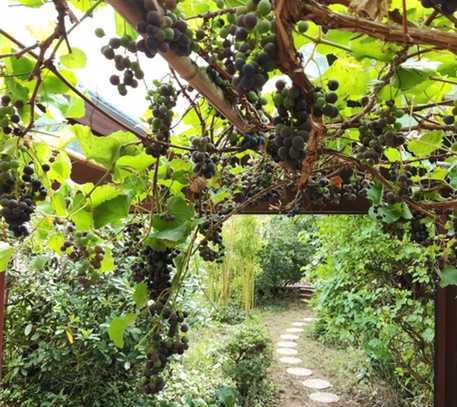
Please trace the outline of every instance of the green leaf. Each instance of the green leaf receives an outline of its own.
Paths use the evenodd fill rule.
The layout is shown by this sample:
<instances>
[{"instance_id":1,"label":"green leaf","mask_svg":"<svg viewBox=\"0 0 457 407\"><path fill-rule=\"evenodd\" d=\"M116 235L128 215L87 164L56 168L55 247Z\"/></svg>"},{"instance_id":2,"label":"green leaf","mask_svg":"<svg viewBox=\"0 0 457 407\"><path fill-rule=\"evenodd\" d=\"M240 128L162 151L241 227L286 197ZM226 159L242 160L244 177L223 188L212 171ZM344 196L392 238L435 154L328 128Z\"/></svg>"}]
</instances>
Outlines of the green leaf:
<instances>
[{"instance_id":1,"label":"green leaf","mask_svg":"<svg viewBox=\"0 0 457 407\"><path fill-rule=\"evenodd\" d=\"M48 243L48 247L58 254L61 254L61 248L65 240L64 234L61 232L59 232L54 234L49 238Z\"/></svg>"},{"instance_id":2,"label":"green leaf","mask_svg":"<svg viewBox=\"0 0 457 407\"><path fill-rule=\"evenodd\" d=\"M66 109L62 112L66 118L75 118L75 119L84 117L85 113L85 106L84 102L81 98L73 96L69 98L69 103Z\"/></svg>"},{"instance_id":3,"label":"green leaf","mask_svg":"<svg viewBox=\"0 0 457 407\"><path fill-rule=\"evenodd\" d=\"M71 219L74 223L77 230L80 231L89 231L93 228L94 224L94 220L93 217L92 212L86 209L81 209L71 215Z\"/></svg>"},{"instance_id":4,"label":"green leaf","mask_svg":"<svg viewBox=\"0 0 457 407\"><path fill-rule=\"evenodd\" d=\"M143 152L139 154L135 155L126 155L121 157L116 161L115 170L115 180L121 180L126 177L131 175L132 171L137 172L142 172L151 166L155 161L153 157Z\"/></svg>"},{"instance_id":5,"label":"green leaf","mask_svg":"<svg viewBox=\"0 0 457 407\"><path fill-rule=\"evenodd\" d=\"M42 6L45 2L45 0L18 0L18 2L25 6L32 7L36 8Z\"/></svg>"},{"instance_id":6,"label":"green leaf","mask_svg":"<svg viewBox=\"0 0 457 407\"><path fill-rule=\"evenodd\" d=\"M402 158L399 150L395 148L389 147L384 151L384 155L387 157L390 162L401 161Z\"/></svg>"},{"instance_id":7,"label":"green leaf","mask_svg":"<svg viewBox=\"0 0 457 407\"><path fill-rule=\"evenodd\" d=\"M115 225L120 223L121 219L127 216L129 212L129 198L125 195L120 195L110 200L106 201L98 206L93 210L94 222L95 227L99 228L106 225L111 224Z\"/></svg>"},{"instance_id":8,"label":"green leaf","mask_svg":"<svg viewBox=\"0 0 457 407\"><path fill-rule=\"evenodd\" d=\"M71 166L71 161L66 153L62 151L58 155L53 163L52 162L51 168L48 174L49 178L57 181L61 184L65 183L68 178L70 177L72 165Z\"/></svg>"},{"instance_id":9,"label":"green leaf","mask_svg":"<svg viewBox=\"0 0 457 407\"><path fill-rule=\"evenodd\" d=\"M452 187L456 189L457 189L457 165L456 165L449 171L448 176L450 181L449 182Z\"/></svg>"},{"instance_id":10,"label":"green leaf","mask_svg":"<svg viewBox=\"0 0 457 407\"><path fill-rule=\"evenodd\" d=\"M419 157L428 155L440 148L442 141L443 137L443 133L439 131L434 131L425 134L418 139L413 140L408 143L408 150L414 154Z\"/></svg>"},{"instance_id":11,"label":"green leaf","mask_svg":"<svg viewBox=\"0 0 457 407\"><path fill-rule=\"evenodd\" d=\"M125 35L129 35L132 39L136 39L138 35L137 31L116 11L114 15L115 19L115 26L116 34L121 37Z\"/></svg>"},{"instance_id":12,"label":"green leaf","mask_svg":"<svg viewBox=\"0 0 457 407\"><path fill-rule=\"evenodd\" d=\"M383 186L380 184L373 184L369 189L367 195L369 200L375 204L380 204L382 200L383 192Z\"/></svg>"},{"instance_id":13,"label":"green leaf","mask_svg":"<svg viewBox=\"0 0 457 407\"><path fill-rule=\"evenodd\" d=\"M121 190L110 184L105 184L95 188L90 196L91 205L94 208L100 205L105 202L113 199L120 195L121 195Z\"/></svg>"},{"instance_id":14,"label":"green leaf","mask_svg":"<svg viewBox=\"0 0 457 407\"><path fill-rule=\"evenodd\" d=\"M171 248L173 244L184 240L188 235L190 231L190 224L184 223L179 226L154 232L150 234L148 239L154 239L162 241L166 241L166 245L172 243Z\"/></svg>"},{"instance_id":15,"label":"green leaf","mask_svg":"<svg viewBox=\"0 0 457 407\"><path fill-rule=\"evenodd\" d=\"M120 317L115 317L111 322L108 329L108 333L110 338L118 348L124 348L124 336L125 332L128 328L130 326L135 322L136 318L136 314L132 313L129 313L125 315Z\"/></svg>"},{"instance_id":16,"label":"green leaf","mask_svg":"<svg viewBox=\"0 0 457 407\"><path fill-rule=\"evenodd\" d=\"M133 299L135 303L138 308L141 308L147 304L148 300L148 288L146 284L147 283L141 282L143 283L136 284L133 295Z\"/></svg>"},{"instance_id":17,"label":"green leaf","mask_svg":"<svg viewBox=\"0 0 457 407\"><path fill-rule=\"evenodd\" d=\"M457 285L457 268L453 266L446 266L441 273L441 281L440 283L441 287L445 287L451 285Z\"/></svg>"},{"instance_id":18,"label":"green leaf","mask_svg":"<svg viewBox=\"0 0 457 407\"><path fill-rule=\"evenodd\" d=\"M68 68L73 69L81 69L85 67L86 65L87 60L86 56L84 52L78 48L73 47L70 53L63 55L60 57L60 61L62 64Z\"/></svg>"},{"instance_id":19,"label":"green leaf","mask_svg":"<svg viewBox=\"0 0 457 407\"><path fill-rule=\"evenodd\" d=\"M99 271L103 273L113 271L115 265L111 250L109 249L105 249L104 257L101 263L101 267L100 267Z\"/></svg>"},{"instance_id":20,"label":"green leaf","mask_svg":"<svg viewBox=\"0 0 457 407\"><path fill-rule=\"evenodd\" d=\"M14 250L10 245L5 242L0 242L0 272L4 272L6 270L9 263L13 255L14 251Z\"/></svg>"},{"instance_id":21,"label":"green leaf","mask_svg":"<svg viewBox=\"0 0 457 407\"><path fill-rule=\"evenodd\" d=\"M5 81L6 86L11 93L14 99L19 99L24 100L28 99L29 89L23 86L17 81L10 77L6 77L8 78L4 78L4 83Z\"/></svg>"},{"instance_id":22,"label":"green leaf","mask_svg":"<svg viewBox=\"0 0 457 407\"><path fill-rule=\"evenodd\" d=\"M120 131L113 133L108 136L100 137L94 136L89 127L80 125L73 125L72 129L78 140L86 157L99 163L108 168L112 168L114 164L120 156L121 152L121 147L127 144L137 141L135 136L128 132Z\"/></svg>"},{"instance_id":23,"label":"green leaf","mask_svg":"<svg viewBox=\"0 0 457 407\"><path fill-rule=\"evenodd\" d=\"M182 222L187 221L192 219L194 215L194 211L193 207L188 204L183 198L179 197L173 197L169 199L167 206L169 213L175 217L177 221Z\"/></svg>"}]
</instances>

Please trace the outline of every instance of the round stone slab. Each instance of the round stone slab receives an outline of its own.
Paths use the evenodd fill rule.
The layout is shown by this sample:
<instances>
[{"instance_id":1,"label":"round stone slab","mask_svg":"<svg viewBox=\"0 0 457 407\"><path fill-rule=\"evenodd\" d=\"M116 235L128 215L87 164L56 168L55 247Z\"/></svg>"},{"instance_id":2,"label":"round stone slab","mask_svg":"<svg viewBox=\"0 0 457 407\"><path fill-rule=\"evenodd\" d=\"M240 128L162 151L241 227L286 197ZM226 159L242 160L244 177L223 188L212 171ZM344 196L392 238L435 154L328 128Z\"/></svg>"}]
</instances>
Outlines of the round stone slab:
<instances>
[{"instance_id":1,"label":"round stone slab","mask_svg":"<svg viewBox=\"0 0 457 407\"><path fill-rule=\"evenodd\" d=\"M299 354L298 353L298 351L296 349L288 348L277 348L276 350L278 354L291 356Z\"/></svg>"},{"instance_id":2,"label":"round stone slab","mask_svg":"<svg viewBox=\"0 0 457 407\"><path fill-rule=\"evenodd\" d=\"M301 328L289 328L285 330L287 331L285 332L292 333L302 333L304 330Z\"/></svg>"},{"instance_id":3,"label":"round stone slab","mask_svg":"<svg viewBox=\"0 0 457 407\"><path fill-rule=\"evenodd\" d=\"M279 359L279 360L281 363L294 365L303 363L302 360L296 357L285 356L280 358Z\"/></svg>"},{"instance_id":4,"label":"round stone slab","mask_svg":"<svg viewBox=\"0 0 457 407\"><path fill-rule=\"evenodd\" d=\"M280 341L276 343L277 347L291 348L295 348L297 345L297 343L296 342L288 341Z\"/></svg>"},{"instance_id":5,"label":"round stone slab","mask_svg":"<svg viewBox=\"0 0 457 407\"><path fill-rule=\"evenodd\" d=\"M303 327L307 325L309 325L305 322L294 322L293 321L292 326L297 327Z\"/></svg>"},{"instance_id":6,"label":"round stone slab","mask_svg":"<svg viewBox=\"0 0 457 407\"><path fill-rule=\"evenodd\" d=\"M323 403L333 403L338 402L340 398L336 395L331 393L318 392L308 395L311 400Z\"/></svg>"},{"instance_id":7,"label":"round stone slab","mask_svg":"<svg viewBox=\"0 0 457 407\"><path fill-rule=\"evenodd\" d=\"M312 375L312 371L308 369L304 368L296 367L290 367L292 368L287 368L287 373L296 376L304 377Z\"/></svg>"},{"instance_id":8,"label":"round stone slab","mask_svg":"<svg viewBox=\"0 0 457 407\"><path fill-rule=\"evenodd\" d=\"M331 387L331 385L328 381L320 379L308 379L303 382L303 384L304 386L312 389L321 390Z\"/></svg>"},{"instance_id":9,"label":"round stone slab","mask_svg":"<svg viewBox=\"0 0 457 407\"><path fill-rule=\"evenodd\" d=\"M284 335L280 335L280 339L289 341L293 341L299 339L299 337L298 335L288 334L282 334Z\"/></svg>"},{"instance_id":10,"label":"round stone slab","mask_svg":"<svg viewBox=\"0 0 457 407\"><path fill-rule=\"evenodd\" d=\"M306 322L311 322L315 321L315 318L311 317L306 317L308 318L304 318L303 321Z\"/></svg>"}]
</instances>

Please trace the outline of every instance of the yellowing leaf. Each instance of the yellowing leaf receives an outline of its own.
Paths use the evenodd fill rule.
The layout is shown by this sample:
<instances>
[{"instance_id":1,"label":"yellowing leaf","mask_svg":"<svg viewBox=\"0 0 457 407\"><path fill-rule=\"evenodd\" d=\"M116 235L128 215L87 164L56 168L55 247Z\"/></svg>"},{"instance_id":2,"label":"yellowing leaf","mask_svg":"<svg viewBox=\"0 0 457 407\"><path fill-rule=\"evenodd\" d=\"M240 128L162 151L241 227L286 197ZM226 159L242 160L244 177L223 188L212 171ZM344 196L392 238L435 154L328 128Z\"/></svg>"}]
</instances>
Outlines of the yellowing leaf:
<instances>
[{"instance_id":1,"label":"yellowing leaf","mask_svg":"<svg viewBox=\"0 0 457 407\"><path fill-rule=\"evenodd\" d=\"M66 331L66 334L68 342L72 345L74 342L74 338L72 332L70 328L69 327Z\"/></svg>"}]
</instances>

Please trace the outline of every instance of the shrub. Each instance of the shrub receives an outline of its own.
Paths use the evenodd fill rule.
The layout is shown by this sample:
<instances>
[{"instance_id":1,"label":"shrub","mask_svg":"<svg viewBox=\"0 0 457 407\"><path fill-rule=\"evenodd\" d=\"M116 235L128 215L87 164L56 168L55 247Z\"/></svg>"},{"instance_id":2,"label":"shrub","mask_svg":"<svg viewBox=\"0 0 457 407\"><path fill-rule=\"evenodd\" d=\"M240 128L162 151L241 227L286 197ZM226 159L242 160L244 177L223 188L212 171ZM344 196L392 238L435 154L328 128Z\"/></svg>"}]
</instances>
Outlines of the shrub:
<instances>
[{"instance_id":1,"label":"shrub","mask_svg":"<svg viewBox=\"0 0 457 407\"><path fill-rule=\"evenodd\" d=\"M433 350L434 326L433 297L433 253L413 244L397 240L383 233L377 224L368 218L330 217L318 221L319 230L317 235L322 245L319 254L323 260L315 272L317 292L313 302L318 318L314 331L325 341L345 345L355 345L364 349L371 365L377 373L399 387L408 400L405 405L427 406L432 404Z\"/></svg>"},{"instance_id":2,"label":"shrub","mask_svg":"<svg viewBox=\"0 0 457 407\"><path fill-rule=\"evenodd\" d=\"M223 376L220 361L216 363L209 347L205 347L206 356L201 354L197 343L183 356L189 360L206 358L206 363L201 367L182 359L171 364L172 377L163 392L155 397L144 395L143 388L144 350L135 348L150 328L147 321L138 321L135 328L129 329L124 336L125 346L121 349L116 348L107 334L108 323L114 315L130 311L132 290L128 280L129 272L129 258L124 258L115 273L88 273L78 262L58 262L53 258L45 256L30 257L20 256L21 270L8 270L8 282L9 290L5 339L5 367L3 381L4 388L0 392L0 405L12 407L91 406L137 407L141 406L162 407L234 407L237 394L230 379ZM193 317L198 311L192 309L189 321L201 326L204 322ZM191 296L194 292L194 287L186 287Z\"/></svg>"},{"instance_id":3,"label":"shrub","mask_svg":"<svg viewBox=\"0 0 457 407\"><path fill-rule=\"evenodd\" d=\"M141 365L142 352L134 347L143 332L139 329L133 329L126 335L125 347L119 351L109 338L106 331L107 325L113 314L128 303L127 297L130 293L127 279L120 275L114 276L110 273L89 275L79 268L79 264L68 262L60 265L55 259L39 256L26 266L26 270L9 270L9 293L5 331L5 373L3 380L5 387L0 394L1 402L11 406L47 406L62 405L75 406L88 405L95 406L111 404L127 406L135 404L131 393L127 399L124 395L136 386L136 364ZM136 399L141 401L141 390Z\"/></svg>"},{"instance_id":4,"label":"shrub","mask_svg":"<svg viewBox=\"0 0 457 407\"><path fill-rule=\"evenodd\" d=\"M313 245L306 245L301 242L298 235L313 225L309 222L305 223L299 219L291 219L287 217L279 216L273 218L267 229L265 244L258 254L261 270L256 277L256 299L260 302L265 302L275 297L281 292L281 288L289 284L295 283L301 280L303 276L302 268L308 263L310 257L314 250Z\"/></svg>"},{"instance_id":5,"label":"shrub","mask_svg":"<svg viewBox=\"0 0 457 407\"><path fill-rule=\"evenodd\" d=\"M269 402L272 393L267 371L272 362L272 347L271 340L263 327L256 321L251 319L236 328L229 342L226 346L224 351L226 358L224 366L224 371L235 383L240 395L242 405L247 406L266 406Z\"/></svg>"}]
</instances>

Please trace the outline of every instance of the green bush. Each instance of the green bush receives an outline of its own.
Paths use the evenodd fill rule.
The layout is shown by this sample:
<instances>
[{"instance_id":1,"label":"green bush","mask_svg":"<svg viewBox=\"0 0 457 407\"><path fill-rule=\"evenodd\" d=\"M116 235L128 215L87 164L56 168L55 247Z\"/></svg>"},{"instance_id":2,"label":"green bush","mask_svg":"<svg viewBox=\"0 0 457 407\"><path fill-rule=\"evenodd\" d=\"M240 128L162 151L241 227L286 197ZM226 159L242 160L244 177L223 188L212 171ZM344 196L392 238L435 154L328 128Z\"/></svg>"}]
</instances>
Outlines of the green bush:
<instances>
[{"instance_id":1,"label":"green bush","mask_svg":"<svg viewBox=\"0 0 457 407\"><path fill-rule=\"evenodd\" d=\"M21 270L8 269L8 282L9 290L5 339L5 364L3 387L0 391L0 405L9 407L90 406L138 407L142 406L161 407L236 407L237 392L230 379L223 376L221 365L206 345L204 356L198 348L200 337L196 338L195 343L182 359L172 363L169 380L164 391L156 397L145 396L142 389L144 362L144 349L136 348L139 341L149 330L149 322L139 320L135 328L128 329L124 337L125 344L122 349L116 348L107 333L108 323L114 315L131 311L132 288L129 283L129 258L124 258L115 273L88 273L78 262L67 262L59 263L56 259L45 256L20 256ZM189 323L202 326L206 321L195 318L195 314L202 312L200 304L194 304L186 298L186 305L190 312ZM193 295L196 287L187 287L188 294ZM195 361L205 359L205 364L199 367Z\"/></svg>"},{"instance_id":2,"label":"green bush","mask_svg":"<svg viewBox=\"0 0 457 407\"><path fill-rule=\"evenodd\" d=\"M318 221L319 229L317 235L322 245L319 254L323 260L315 272L317 292L313 302L318 318L314 331L325 341L344 345L354 345L364 349L371 365L378 374L398 386L406 397L406 405L428 406L432 404L433 350L434 328L433 285L433 253L406 241L399 241L381 231L378 224L368 218L340 217L327 217Z\"/></svg>"},{"instance_id":3,"label":"green bush","mask_svg":"<svg viewBox=\"0 0 457 407\"><path fill-rule=\"evenodd\" d=\"M298 235L311 228L311 224L304 222L298 218L294 219L284 216L279 216L273 218L267 228L267 232L265 237L266 242L258 254L261 270L256 277L256 300L262 304L278 296L281 292L281 288L289 284L299 282L303 277L303 267L307 264L314 249L312 245L307 244L303 244Z\"/></svg>"},{"instance_id":4,"label":"green bush","mask_svg":"<svg viewBox=\"0 0 457 407\"><path fill-rule=\"evenodd\" d=\"M242 405L252 407L259 406L266 406L270 401L272 393L271 383L269 381L267 371L272 362L272 345L271 340L263 327L256 321L250 319L236 328L224 350L225 357L224 370L228 377L232 378L239 392Z\"/></svg>"},{"instance_id":5,"label":"green bush","mask_svg":"<svg viewBox=\"0 0 457 407\"><path fill-rule=\"evenodd\" d=\"M126 399L124 395L134 389L137 379L137 365L142 366L142 352L134 347L143 333L139 328L130 330L125 339L125 347L121 350L117 349L107 335L107 325L112 316L128 303L130 292L127 278L121 275L114 276L110 273L96 273L88 276L78 263L67 262L60 264L54 259L39 256L20 270L8 270L9 293L5 331L5 368L3 380L4 388L0 394L0 401L10 406L79 406L83 405L98 406L109 404L127 406L135 404L131 393ZM141 401L141 390L135 400Z\"/></svg>"}]
</instances>

